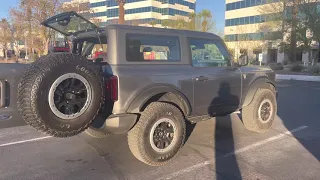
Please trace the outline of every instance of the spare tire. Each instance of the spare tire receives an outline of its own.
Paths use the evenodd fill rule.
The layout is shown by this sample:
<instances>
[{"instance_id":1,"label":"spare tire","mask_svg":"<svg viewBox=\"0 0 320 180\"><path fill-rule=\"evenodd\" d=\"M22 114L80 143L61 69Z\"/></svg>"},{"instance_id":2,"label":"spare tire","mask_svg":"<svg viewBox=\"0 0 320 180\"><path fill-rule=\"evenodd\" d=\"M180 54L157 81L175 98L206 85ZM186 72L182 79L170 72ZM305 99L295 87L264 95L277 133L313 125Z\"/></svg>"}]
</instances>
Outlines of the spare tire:
<instances>
[{"instance_id":1,"label":"spare tire","mask_svg":"<svg viewBox=\"0 0 320 180\"><path fill-rule=\"evenodd\" d=\"M44 133L56 137L68 137L76 135L88 128L97 115L100 109L104 99L103 80L99 66L95 65L83 57L75 54L65 53L55 53L42 57L29 66L22 76L18 85L18 106L20 113L27 124Z\"/></svg>"}]
</instances>

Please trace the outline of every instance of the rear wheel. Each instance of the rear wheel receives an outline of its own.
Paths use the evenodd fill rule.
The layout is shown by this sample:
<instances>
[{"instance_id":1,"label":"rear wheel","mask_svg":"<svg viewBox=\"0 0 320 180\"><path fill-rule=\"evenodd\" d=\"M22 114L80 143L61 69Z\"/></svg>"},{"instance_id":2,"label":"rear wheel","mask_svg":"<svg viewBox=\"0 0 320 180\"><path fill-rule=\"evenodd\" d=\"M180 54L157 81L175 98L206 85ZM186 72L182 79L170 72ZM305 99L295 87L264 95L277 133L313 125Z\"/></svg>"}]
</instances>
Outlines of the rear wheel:
<instances>
[{"instance_id":1,"label":"rear wheel","mask_svg":"<svg viewBox=\"0 0 320 180\"><path fill-rule=\"evenodd\" d=\"M247 106L242 108L242 118L244 125L248 130L260 133L262 133L270 129L274 121L275 117L277 113L277 107L276 96L274 91L270 89L258 89L251 103Z\"/></svg>"},{"instance_id":2,"label":"rear wheel","mask_svg":"<svg viewBox=\"0 0 320 180\"><path fill-rule=\"evenodd\" d=\"M141 161L149 165L154 166L161 166L166 164L172 160L176 155L181 148L184 142L186 130L185 120L183 115L179 109L172 105L167 103L157 102L152 103L145 109L136 125L129 131L128 135L128 139L129 147L134 156Z\"/></svg>"},{"instance_id":3,"label":"rear wheel","mask_svg":"<svg viewBox=\"0 0 320 180\"><path fill-rule=\"evenodd\" d=\"M52 136L59 137L67 137L77 135L86 129L96 117L100 108L104 98L103 83L102 77L98 68L84 58L74 54L56 53L42 57L30 66L23 75L18 86L18 107L22 116L26 123L38 130Z\"/></svg>"}]
</instances>

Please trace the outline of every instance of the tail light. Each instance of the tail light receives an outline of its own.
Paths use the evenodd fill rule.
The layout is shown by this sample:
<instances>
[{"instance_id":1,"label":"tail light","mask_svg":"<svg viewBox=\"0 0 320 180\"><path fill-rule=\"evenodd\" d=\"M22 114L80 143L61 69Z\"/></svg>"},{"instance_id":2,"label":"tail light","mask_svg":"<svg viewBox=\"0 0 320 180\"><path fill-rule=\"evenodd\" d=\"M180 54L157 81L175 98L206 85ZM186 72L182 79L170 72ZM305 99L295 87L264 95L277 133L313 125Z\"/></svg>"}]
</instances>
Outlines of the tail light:
<instances>
[{"instance_id":1,"label":"tail light","mask_svg":"<svg viewBox=\"0 0 320 180\"><path fill-rule=\"evenodd\" d=\"M106 97L108 100L117 101L118 99L118 77L116 76L113 76L109 77L106 81Z\"/></svg>"}]
</instances>

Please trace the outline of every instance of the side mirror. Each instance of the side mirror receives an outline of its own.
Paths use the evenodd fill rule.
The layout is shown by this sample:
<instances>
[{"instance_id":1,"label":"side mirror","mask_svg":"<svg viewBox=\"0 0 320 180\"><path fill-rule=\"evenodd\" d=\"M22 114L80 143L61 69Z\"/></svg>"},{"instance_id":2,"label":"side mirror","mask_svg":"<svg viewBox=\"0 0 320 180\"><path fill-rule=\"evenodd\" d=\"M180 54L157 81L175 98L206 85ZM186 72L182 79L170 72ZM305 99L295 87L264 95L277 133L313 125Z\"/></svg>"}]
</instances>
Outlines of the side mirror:
<instances>
[{"instance_id":1,"label":"side mirror","mask_svg":"<svg viewBox=\"0 0 320 180\"><path fill-rule=\"evenodd\" d=\"M249 63L248 58L244 56L244 57L239 58L238 63L239 66L247 66Z\"/></svg>"}]
</instances>

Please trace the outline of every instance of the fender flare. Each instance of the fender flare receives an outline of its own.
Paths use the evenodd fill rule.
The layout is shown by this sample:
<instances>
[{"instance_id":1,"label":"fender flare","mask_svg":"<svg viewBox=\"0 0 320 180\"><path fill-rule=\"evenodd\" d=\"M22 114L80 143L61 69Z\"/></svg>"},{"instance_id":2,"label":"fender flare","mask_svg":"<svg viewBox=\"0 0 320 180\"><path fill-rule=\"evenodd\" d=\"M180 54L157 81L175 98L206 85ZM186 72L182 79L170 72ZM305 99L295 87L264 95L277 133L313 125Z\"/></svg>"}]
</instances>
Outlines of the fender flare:
<instances>
[{"instance_id":1,"label":"fender flare","mask_svg":"<svg viewBox=\"0 0 320 180\"><path fill-rule=\"evenodd\" d=\"M172 85L158 85L160 86L155 86L146 88L139 94L135 97L126 109L126 112L129 113L140 113L144 105L153 97L159 94L165 94L169 93L174 95L179 98L177 99L182 103L184 107L179 107L185 110L185 115L187 115L191 114L191 105L187 97L181 92L176 88L171 86Z\"/></svg>"},{"instance_id":2,"label":"fender flare","mask_svg":"<svg viewBox=\"0 0 320 180\"><path fill-rule=\"evenodd\" d=\"M249 89L247 93L244 97L244 101L243 102L242 107L247 106L251 103L258 89L261 88L269 89L271 88L270 86L271 84L274 88L275 91L276 89L275 83L268 79L261 77L263 78L258 78L254 80L251 84Z\"/></svg>"}]
</instances>

